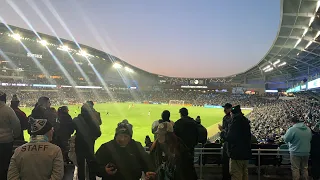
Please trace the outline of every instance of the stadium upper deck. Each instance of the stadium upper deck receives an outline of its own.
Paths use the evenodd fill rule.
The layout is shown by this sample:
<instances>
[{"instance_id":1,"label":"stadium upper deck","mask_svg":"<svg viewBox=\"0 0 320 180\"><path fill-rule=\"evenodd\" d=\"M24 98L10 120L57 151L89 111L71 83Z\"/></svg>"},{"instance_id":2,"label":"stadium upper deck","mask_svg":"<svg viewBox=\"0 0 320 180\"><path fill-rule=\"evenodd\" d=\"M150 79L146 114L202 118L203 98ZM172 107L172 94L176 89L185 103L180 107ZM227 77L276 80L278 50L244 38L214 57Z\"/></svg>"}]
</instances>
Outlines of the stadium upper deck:
<instances>
[{"instance_id":1,"label":"stadium upper deck","mask_svg":"<svg viewBox=\"0 0 320 180\"><path fill-rule=\"evenodd\" d=\"M289 81L298 78L302 79L320 72L319 70L320 66L320 14L319 10L320 2L319 0L281 0L280 4L281 6L281 12L280 23L277 35L271 47L264 57L254 66L244 72L226 77L214 78L208 78L204 80L208 82L224 83L226 82L241 83L246 83L252 80L257 80L268 81L277 78L278 81ZM166 77L167 80L172 81L172 78ZM178 80L182 78L174 78Z\"/></svg>"},{"instance_id":2,"label":"stadium upper deck","mask_svg":"<svg viewBox=\"0 0 320 180\"><path fill-rule=\"evenodd\" d=\"M320 17L319 19L320 14L319 10L320 2L319 0L281 0L281 19L277 35L270 49L257 65L247 70L246 72L236 75L236 77L256 78L260 78L265 76L270 78L279 76L288 79L303 76L307 76L319 72L320 64Z\"/></svg>"},{"instance_id":3,"label":"stadium upper deck","mask_svg":"<svg viewBox=\"0 0 320 180\"><path fill-rule=\"evenodd\" d=\"M60 84L69 85L73 81L78 85L101 84L100 80L103 79L109 84L119 84L130 86L139 82L149 84L156 82L157 75L147 72L131 65L112 55L85 45L79 44L78 45L71 41L40 33L37 35L32 31L4 24L0 24L0 76L3 83L5 78L10 79L23 79L32 80L36 79L37 82L41 82L49 81ZM102 77L99 80L97 73Z\"/></svg>"}]
</instances>

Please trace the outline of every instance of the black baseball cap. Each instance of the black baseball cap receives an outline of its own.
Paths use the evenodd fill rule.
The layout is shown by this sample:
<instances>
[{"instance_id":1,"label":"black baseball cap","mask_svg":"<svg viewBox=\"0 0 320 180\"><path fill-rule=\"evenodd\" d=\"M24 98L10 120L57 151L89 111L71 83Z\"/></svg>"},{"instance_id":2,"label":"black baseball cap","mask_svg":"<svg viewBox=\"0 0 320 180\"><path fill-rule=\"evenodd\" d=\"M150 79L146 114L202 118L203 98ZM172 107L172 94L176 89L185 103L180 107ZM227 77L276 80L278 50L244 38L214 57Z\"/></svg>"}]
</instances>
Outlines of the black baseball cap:
<instances>
[{"instance_id":1,"label":"black baseball cap","mask_svg":"<svg viewBox=\"0 0 320 180\"><path fill-rule=\"evenodd\" d=\"M240 105L239 105L232 107L231 113L232 112L234 114L240 113L241 112L241 108Z\"/></svg>"},{"instance_id":2,"label":"black baseball cap","mask_svg":"<svg viewBox=\"0 0 320 180\"><path fill-rule=\"evenodd\" d=\"M225 108L229 109L232 108L232 104L228 103L227 103L223 106L221 107Z\"/></svg>"}]
</instances>

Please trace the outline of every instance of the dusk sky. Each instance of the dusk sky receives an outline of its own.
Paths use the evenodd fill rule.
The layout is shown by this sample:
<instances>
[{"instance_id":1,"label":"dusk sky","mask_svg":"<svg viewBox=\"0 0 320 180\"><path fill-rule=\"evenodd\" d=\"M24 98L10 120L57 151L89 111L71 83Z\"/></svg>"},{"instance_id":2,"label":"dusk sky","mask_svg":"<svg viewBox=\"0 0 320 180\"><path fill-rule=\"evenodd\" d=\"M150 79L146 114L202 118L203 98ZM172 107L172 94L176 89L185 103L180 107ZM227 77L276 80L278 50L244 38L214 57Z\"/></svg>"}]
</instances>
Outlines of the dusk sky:
<instances>
[{"instance_id":1,"label":"dusk sky","mask_svg":"<svg viewBox=\"0 0 320 180\"><path fill-rule=\"evenodd\" d=\"M243 72L260 61L270 48L277 34L280 18L280 0L274 0L157 0L34 0L0 0L0 15L8 24L24 28L30 29L14 9L18 7L37 32L53 35L52 31L41 19L34 9L35 5L49 22L60 38L72 40L72 38L59 22L55 15L59 15L78 43L84 44L104 51L114 55L133 65L150 72L175 77L221 77Z\"/></svg>"}]
</instances>

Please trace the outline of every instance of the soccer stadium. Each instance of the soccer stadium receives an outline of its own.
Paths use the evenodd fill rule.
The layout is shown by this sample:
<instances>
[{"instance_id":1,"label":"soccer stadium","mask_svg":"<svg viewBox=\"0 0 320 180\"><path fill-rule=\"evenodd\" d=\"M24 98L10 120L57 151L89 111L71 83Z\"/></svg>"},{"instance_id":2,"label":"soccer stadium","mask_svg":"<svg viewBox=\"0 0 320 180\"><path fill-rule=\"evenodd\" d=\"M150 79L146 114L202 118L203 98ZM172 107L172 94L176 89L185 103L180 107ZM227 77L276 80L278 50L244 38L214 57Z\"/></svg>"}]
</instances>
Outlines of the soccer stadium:
<instances>
[{"instance_id":1,"label":"soccer stadium","mask_svg":"<svg viewBox=\"0 0 320 180\"><path fill-rule=\"evenodd\" d=\"M299 169L301 173L301 178L320 179L320 163L319 153L320 141L320 23L320 0L281 0L280 22L276 36L269 50L262 59L257 59L255 65L240 73L224 77L200 78L191 78L171 77L150 72L134 66L122 59L108 53L83 44L11 25L0 19L0 100L12 108L20 122L21 135L12 140L13 148L17 150L11 158L8 179L22 179L22 173L15 178L10 168L14 162L23 161L24 157L18 157L17 152L26 143L33 144L36 133L46 128L50 123L53 135L50 144L56 144L63 156L64 174L53 179L76 179L85 176L91 180L93 176L98 179L131 179L116 174L116 170L122 166L118 164L117 158L128 158L120 162L132 161L129 156L115 155L122 150L107 148L105 142L116 140L119 133L128 134L143 146L145 151L153 157L153 149L160 140L160 132L164 122L168 134L170 122L178 142L191 154L197 179L228 179L224 167L232 164L233 157L224 156L231 149L237 147L237 143L229 140L229 131L236 129L242 145L246 127L243 123L233 126L224 124L229 102L232 122L240 116L248 121L250 157L243 159L235 159L248 161L246 174L251 179L299 179ZM301 141L309 142L299 146L310 146L305 156L292 155L292 141L288 140L288 131L299 124L310 131L310 140L305 135ZM115 162L105 164L101 174L101 163L108 153ZM0 127L0 154L5 154L2 134L7 132ZM200 127L207 129L206 141L200 142ZM156 179L152 173L158 174L162 172L144 171L144 178ZM191 180L192 173L183 177L177 178L162 178L170 180L181 179ZM11 116L4 115L6 119L0 114L1 127ZM241 178L229 171L232 179L248 179L245 175ZM90 118L81 121L80 117L85 111ZM198 140L190 150L189 145L195 136ZM192 121L178 127L185 117ZM180 158L181 164L188 164L187 157ZM242 149L237 149L239 157L245 156ZM123 168L139 168L142 164L138 164ZM176 165L188 172L189 167ZM97 136L92 129L97 127L99 131ZM68 132L67 138L59 133ZM117 169L109 174L108 168ZM191 124L196 127L197 132L193 131ZM238 104L241 108L240 114L237 110ZM77 166L83 162L84 168ZM169 117L164 110L170 111ZM70 119L69 125L64 118ZM137 170L126 169L133 173ZM47 159L41 154L39 158ZM305 157L307 165L302 162ZM86 149L89 142L88 155ZM10 128L15 123L10 122ZM298 131L293 137L302 132ZM15 132L14 128L8 132ZM47 133L40 136L47 137ZM72 155L76 156L76 163ZM47 106L42 109L38 106ZM143 173L138 170L138 175ZM117 173L127 174L121 171ZM45 149L46 145L40 146Z\"/></svg>"}]
</instances>

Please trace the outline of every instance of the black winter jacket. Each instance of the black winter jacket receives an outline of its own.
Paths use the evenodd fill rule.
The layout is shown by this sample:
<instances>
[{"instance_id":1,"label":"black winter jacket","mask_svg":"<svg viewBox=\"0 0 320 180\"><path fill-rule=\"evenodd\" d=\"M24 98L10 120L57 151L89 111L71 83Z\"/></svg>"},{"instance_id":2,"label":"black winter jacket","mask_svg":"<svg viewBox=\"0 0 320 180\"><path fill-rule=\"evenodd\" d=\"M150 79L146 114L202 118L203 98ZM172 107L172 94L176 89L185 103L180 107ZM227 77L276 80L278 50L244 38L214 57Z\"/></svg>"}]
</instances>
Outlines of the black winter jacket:
<instances>
[{"instance_id":1,"label":"black winter jacket","mask_svg":"<svg viewBox=\"0 0 320 180\"><path fill-rule=\"evenodd\" d=\"M248 160L250 159L252 154L251 151L251 133L249 121L242 113L238 113L240 114L235 114L233 117L227 133L226 140L228 143L228 154L231 159L238 160Z\"/></svg>"},{"instance_id":2,"label":"black winter jacket","mask_svg":"<svg viewBox=\"0 0 320 180\"><path fill-rule=\"evenodd\" d=\"M104 180L139 180L142 175L142 171L146 172L150 172L154 171L154 166L153 166L150 158L140 143L133 140L125 147L120 147L114 139L110 141L101 145L96 154L96 160L98 164L97 170L96 174ZM108 175L105 170L105 166L110 163L115 165L117 170L116 174L112 175Z\"/></svg>"}]
</instances>

